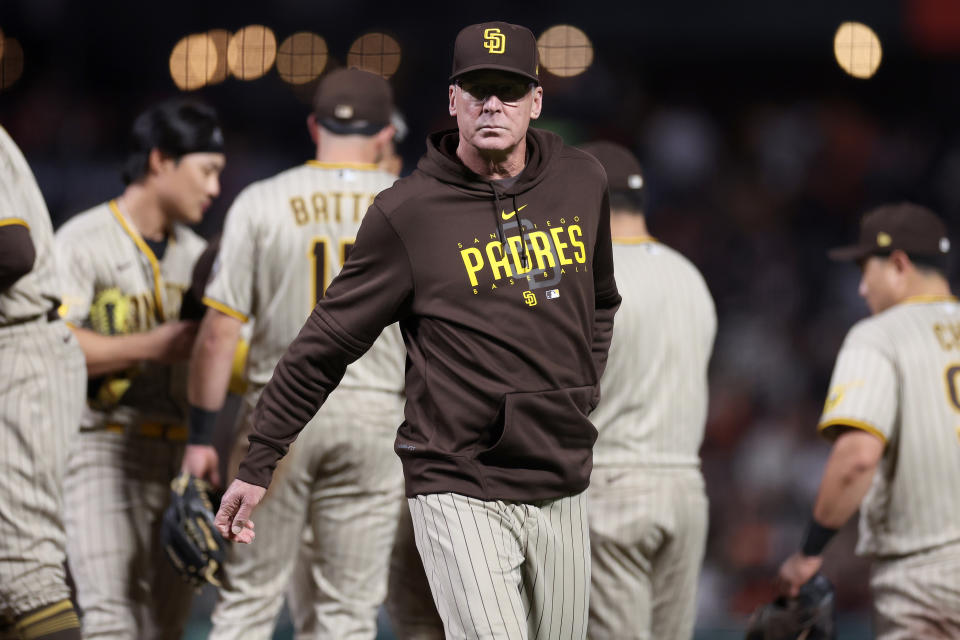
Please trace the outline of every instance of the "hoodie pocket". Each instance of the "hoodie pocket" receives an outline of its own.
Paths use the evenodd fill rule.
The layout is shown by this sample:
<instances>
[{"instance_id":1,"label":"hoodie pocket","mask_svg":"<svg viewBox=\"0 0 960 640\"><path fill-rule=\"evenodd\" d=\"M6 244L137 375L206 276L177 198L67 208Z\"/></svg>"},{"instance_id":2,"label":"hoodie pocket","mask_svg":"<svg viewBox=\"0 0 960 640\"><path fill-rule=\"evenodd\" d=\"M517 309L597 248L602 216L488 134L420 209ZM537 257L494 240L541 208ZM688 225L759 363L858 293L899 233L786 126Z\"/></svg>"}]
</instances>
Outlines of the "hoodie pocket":
<instances>
[{"instance_id":1,"label":"hoodie pocket","mask_svg":"<svg viewBox=\"0 0 960 640\"><path fill-rule=\"evenodd\" d=\"M594 386L585 386L545 391L509 393L505 396L503 409L490 427L495 434L498 427L502 430L494 445L478 453L476 459L487 466L550 471L561 477L589 462L593 444L597 437L597 431L587 417L594 394Z\"/></svg>"}]
</instances>

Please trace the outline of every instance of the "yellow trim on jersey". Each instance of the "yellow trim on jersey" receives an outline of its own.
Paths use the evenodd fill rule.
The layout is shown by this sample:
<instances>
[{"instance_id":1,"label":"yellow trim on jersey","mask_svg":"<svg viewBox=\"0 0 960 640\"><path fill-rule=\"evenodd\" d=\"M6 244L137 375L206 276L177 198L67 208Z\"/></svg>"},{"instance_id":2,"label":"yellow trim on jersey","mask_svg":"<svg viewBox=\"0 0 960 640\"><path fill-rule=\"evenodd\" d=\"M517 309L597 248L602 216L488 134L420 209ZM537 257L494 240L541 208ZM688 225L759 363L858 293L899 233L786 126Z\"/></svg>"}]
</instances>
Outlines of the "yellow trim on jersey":
<instances>
[{"instance_id":1,"label":"yellow trim on jersey","mask_svg":"<svg viewBox=\"0 0 960 640\"><path fill-rule=\"evenodd\" d=\"M205 296L201 299L204 305L214 309L245 323L249 320L248 316L239 311L235 310L228 306L222 303Z\"/></svg>"},{"instance_id":2,"label":"yellow trim on jersey","mask_svg":"<svg viewBox=\"0 0 960 640\"><path fill-rule=\"evenodd\" d=\"M379 169L378 165L374 163L348 162L323 162L316 160L308 160L306 164L313 167L329 169L349 169L370 171Z\"/></svg>"},{"instance_id":3,"label":"yellow trim on jersey","mask_svg":"<svg viewBox=\"0 0 960 640\"><path fill-rule=\"evenodd\" d=\"M115 200L110 200L109 207L111 211L128 235L132 238L139 249L149 260L153 272L154 280L154 293L157 312L161 321L166 318L163 307L162 281L159 262L151 248L149 247L138 233L130 227Z\"/></svg>"},{"instance_id":4,"label":"yellow trim on jersey","mask_svg":"<svg viewBox=\"0 0 960 640\"><path fill-rule=\"evenodd\" d=\"M0 227L7 226L17 225L21 225L25 227L29 230L30 228L29 224L25 220L18 218L8 218L0 220Z\"/></svg>"},{"instance_id":5,"label":"yellow trim on jersey","mask_svg":"<svg viewBox=\"0 0 960 640\"><path fill-rule=\"evenodd\" d=\"M72 603L68 600L62 600L62 601L44 608L37 612L18 621L16 625L17 629L19 630L37 623L52 616L72 609Z\"/></svg>"},{"instance_id":6,"label":"yellow trim on jersey","mask_svg":"<svg viewBox=\"0 0 960 640\"><path fill-rule=\"evenodd\" d=\"M919 295L909 297L902 301L901 304L917 304L943 302L955 302L958 300L956 296L950 295Z\"/></svg>"},{"instance_id":7,"label":"yellow trim on jersey","mask_svg":"<svg viewBox=\"0 0 960 640\"><path fill-rule=\"evenodd\" d=\"M635 236L613 237L612 242L616 244L626 244L631 245L644 244L658 242L658 240L652 236L648 235L644 235L640 236Z\"/></svg>"},{"instance_id":8,"label":"yellow trim on jersey","mask_svg":"<svg viewBox=\"0 0 960 640\"><path fill-rule=\"evenodd\" d=\"M886 446L887 442L887 438L881 431L871 424L858 420L847 418L836 418L824 422L817 426L818 432L822 433L827 428L835 426L844 426L859 429L878 437Z\"/></svg>"}]
</instances>

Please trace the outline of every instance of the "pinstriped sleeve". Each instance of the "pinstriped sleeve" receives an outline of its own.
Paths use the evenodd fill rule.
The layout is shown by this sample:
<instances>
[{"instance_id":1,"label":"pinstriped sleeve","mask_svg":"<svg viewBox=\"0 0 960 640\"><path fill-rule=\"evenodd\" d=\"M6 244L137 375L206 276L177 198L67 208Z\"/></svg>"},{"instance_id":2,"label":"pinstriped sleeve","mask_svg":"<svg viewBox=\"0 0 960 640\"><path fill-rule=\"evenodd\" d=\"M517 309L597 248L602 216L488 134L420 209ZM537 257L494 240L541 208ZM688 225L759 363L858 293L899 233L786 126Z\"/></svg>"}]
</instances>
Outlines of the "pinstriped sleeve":
<instances>
[{"instance_id":1,"label":"pinstriped sleeve","mask_svg":"<svg viewBox=\"0 0 960 640\"><path fill-rule=\"evenodd\" d=\"M88 318L96 287L96 273L85 247L87 243L83 242L70 232L70 228L65 226L55 234L54 239L56 251L59 257L58 266L62 292L63 307L61 313L64 321L76 327L82 327Z\"/></svg>"},{"instance_id":2,"label":"pinstriped sleeve","mask_svg":"<svg viewBox=\"0 0 960 640\"><path fill-rule=\"evenodd\" d=\"M207 306L246 322L253 313L253 296L255 272L257 262L256 247L256 239L252 217L255 205L249 191L240 194L228 212L221 241L220 250L212 268L210 279L204 292L203 303Z\"/></svg>"},{"instance_id":3,"label":"pinstriped sleeve","mask_svg":"<svg viewBox=\"0 0 960 640\"><path fill-rule=\"evenodd\" d=\"M838 427L853 427L869 432L886 442L891 438L898 411L898 377L896 367L890 356L882 347L879 340L862 325L857 325L848 335L838 355L819 427L820 433L831 439L837 435Z\"/></svg>"}]
</instances>

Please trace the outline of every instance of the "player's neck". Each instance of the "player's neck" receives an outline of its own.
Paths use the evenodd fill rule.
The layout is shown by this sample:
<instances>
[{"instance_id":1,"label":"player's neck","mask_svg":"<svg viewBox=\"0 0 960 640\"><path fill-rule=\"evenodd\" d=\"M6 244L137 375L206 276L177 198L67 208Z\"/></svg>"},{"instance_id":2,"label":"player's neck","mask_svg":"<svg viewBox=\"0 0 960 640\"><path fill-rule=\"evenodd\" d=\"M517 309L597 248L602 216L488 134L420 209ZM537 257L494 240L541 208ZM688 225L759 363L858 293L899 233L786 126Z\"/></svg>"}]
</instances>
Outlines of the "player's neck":
<instances>
[{"instance_id":1,"label":"player's neck","mask_svg":"<svg viewBox=\"0 0 960 640\"><path fill-rule=\"evenodd\" d=\"M524 136L515 147L504 151L492 151L482 150L461 140L457 149L457 155L466 167L482 178L488 180L496 180L509 178L519 175L524 169L526 162L526 140Z\"/></svg>"},{"instance_id":2,"label":"player's neck","mask_svg":"<svg viewBox=\"0 0 960 640\"><path fill-rule=\"evenodd\" d=\"M649 237L649 232L643 215L639 214L622 211L611 211L611 234L613 239Z\"/></svg>"},{"instance_id":3,"label":"player's neck","mask_svg":"<svg viewBox=\"0 0 960 640\"><path fill-rule=\"evenodd\" d=\"M315 159L320 162L327 163L347 163L376 164L379 160L377 147L371 141L339 140L325 138L318 147Z\"/></svg>"},{"instance_id":4,"label":"player's neck","mask_svg":"<svg viewBox=\"0 0 960 640\"><path fill-rule=\"evenodd\" d=\"M920 273L916 273L909 285L905 290L901 302L913 298L923 298L934 297L939 298L953 296L948 281L941 276L933 274L928 275Z\"/></svg>"},{"instance_id":5,"label":"player's neck","mask_svg":"<svg viewBox=\"0 0 960 640\"><path fill-rule=\"evenodd\" d=\"M116 199L119 209L130 221L141 236L147 239L159 241L164 239L168 234L170 223L162 209L155 194L147 187L139 183L135 183L128 186L120 197Z\"/></svg>"}]
</instances>

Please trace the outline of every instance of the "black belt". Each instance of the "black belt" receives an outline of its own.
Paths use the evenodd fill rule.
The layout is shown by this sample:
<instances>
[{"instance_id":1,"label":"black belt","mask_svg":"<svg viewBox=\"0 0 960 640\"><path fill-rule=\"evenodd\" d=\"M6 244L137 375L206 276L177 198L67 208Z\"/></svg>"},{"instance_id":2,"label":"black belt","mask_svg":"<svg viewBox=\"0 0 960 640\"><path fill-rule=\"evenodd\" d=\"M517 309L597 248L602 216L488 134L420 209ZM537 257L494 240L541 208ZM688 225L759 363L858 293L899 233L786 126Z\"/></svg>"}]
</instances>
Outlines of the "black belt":
<instances>
[{"instance_id":1,"label":"black belt","mask_svg":"<svg viewBox=\"0 0 960 640\"><path fill-rule=\"evenodd\" d=\"M58 307L54 307L44 314L39 314L23 318L17 319L0 326L0 328L4 328L28 324L34 322L44 319L48 322L53 322L60 319Z\"/></svg>"}]
</instances>

